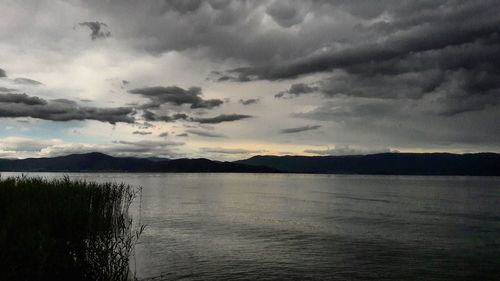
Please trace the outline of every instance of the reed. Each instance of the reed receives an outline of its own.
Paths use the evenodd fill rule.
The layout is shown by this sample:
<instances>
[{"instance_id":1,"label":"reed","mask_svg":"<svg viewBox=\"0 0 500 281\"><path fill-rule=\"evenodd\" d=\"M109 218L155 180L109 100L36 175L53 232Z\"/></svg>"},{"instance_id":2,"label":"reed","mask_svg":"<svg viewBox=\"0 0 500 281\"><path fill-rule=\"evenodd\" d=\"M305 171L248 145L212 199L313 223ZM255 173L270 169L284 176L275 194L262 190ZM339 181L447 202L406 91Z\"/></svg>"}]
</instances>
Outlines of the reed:
<instances>
[{"instance_id":1,"label":"reed","mask_svg":"<svg viewBox=\"0 0 500 281\"><path fill-rule=\"evenodd\" d=\"M2 280L128 280L135 278L129 267L131 254L144 226L134 226L128 209L139 190L124 184L108 183L98 183L79 180L72 180L67 177L51 180L38 177L20 177L0 178L0 275Z\"/></svg>"}]
</instances>

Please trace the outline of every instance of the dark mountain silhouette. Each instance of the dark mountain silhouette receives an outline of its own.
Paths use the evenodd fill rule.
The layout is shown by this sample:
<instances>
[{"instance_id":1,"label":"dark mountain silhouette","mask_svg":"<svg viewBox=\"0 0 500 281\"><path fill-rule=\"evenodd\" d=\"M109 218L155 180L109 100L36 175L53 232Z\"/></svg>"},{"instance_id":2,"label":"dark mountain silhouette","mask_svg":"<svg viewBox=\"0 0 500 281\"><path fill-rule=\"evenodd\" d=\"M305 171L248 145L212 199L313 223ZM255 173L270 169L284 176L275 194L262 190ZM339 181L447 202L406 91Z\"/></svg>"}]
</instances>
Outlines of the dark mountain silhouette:
<instances>
[{"instance_id":1,"label":"dark mountain silhouette","mask_svg":"<svg viewBox=\"0 0 500 281\"><path fill-rule=\"evenodd\" d=\"M75 154L64 156L49 158L32 158L15 160L9 159L0 159L0 171L23 171L27 172L32 171L48 172L52 171L67 172L260 172L278 172L278 170L271 168L227 162L214 161L206 159L181 159L171 160L167 159L163 160L156 158L152 160L144 158L124 157L114 157L100 153L89 153L85 154Z\"/></svg>"},{"instance_id":2,"label":"dark mountain silhouette","mask_svg":"<svg viewBox=\"0 0 500 281\"><path fill-rule=\"evenodd\" d=\"M460 154L438 153L381 153L381 154L347 156L319 156L315 157L299 156L257 156L247 159L234 162L241 164L271 167L285 172L302 173L323 173L346 174L378 174L401 175L463 175L486 176L500 176L500 154L490 153Z\"/></svg>"},{"instance_id":3,"label":"dark mountain silhouette","mask_svg":"<svg viewBox=\"0 0 500 281\"><path fill-rule=\"evenodd\" d=\"M121 157L115 157L100 153L87 153L48 158L8 159L0 159L0 171L10 171L73 172L208 172L269 173L278 172L301 173L354 174L422 175L462 175L485 176L500 176L500 154L490 153L462 154L436 153L386 153L367 155L335 156L319 156L315 157L301 156L255 156L248 159L231 162L215 161L203 158L195 159L176 159Z\"/></svg>"}]
</instances>

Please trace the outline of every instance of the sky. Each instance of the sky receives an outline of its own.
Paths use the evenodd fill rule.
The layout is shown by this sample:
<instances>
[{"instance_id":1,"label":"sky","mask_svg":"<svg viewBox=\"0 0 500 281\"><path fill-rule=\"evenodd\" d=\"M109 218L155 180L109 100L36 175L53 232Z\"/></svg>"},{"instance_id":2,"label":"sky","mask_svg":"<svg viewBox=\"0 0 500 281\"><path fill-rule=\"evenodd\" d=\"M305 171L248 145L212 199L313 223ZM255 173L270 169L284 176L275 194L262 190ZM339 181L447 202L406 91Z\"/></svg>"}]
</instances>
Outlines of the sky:
<instances>
[{"instance_id":1,"label":"sky","mask_svg":"<svg viewBox=\"0 0 500 281\"><path fill-rule=\"evenodd\" d=\"M462 153L486 151L500 152L500 5L497 1L455 1L433 0L415 1L281 0L243 1L153 0L149 1L115 0L0 0L0 158L48 157L97 151L117 156L188 158L202 157L221 160L243 159L256 155L337 155L388 152L445 152Z\"/></svg>"}]
</instances>

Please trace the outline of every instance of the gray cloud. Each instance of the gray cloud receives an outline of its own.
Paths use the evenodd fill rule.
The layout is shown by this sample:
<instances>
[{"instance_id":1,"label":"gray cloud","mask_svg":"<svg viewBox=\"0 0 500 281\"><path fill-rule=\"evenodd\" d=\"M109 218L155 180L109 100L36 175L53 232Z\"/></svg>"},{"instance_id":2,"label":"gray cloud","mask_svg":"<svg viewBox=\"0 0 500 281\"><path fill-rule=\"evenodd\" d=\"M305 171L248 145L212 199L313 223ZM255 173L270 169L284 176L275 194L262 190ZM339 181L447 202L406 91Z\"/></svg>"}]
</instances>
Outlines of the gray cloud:
<instances>
[{"instance_id":1,"label":"gray cloud","mask_svg":"<svg viewBox=\"0 0 500 281\"><path fill-rule=\"evenodd\" d=\"M40 82L32 79L24 78L15 78L13 81L18 84L30 85L35 86L43 85L44 84Z\"/></svg>"},{"instance_id":2,"label":"gray cloud","mask_svg":"<svg viewBox=\"0 0 500 281\"><path fill-rule=\"evenodd\" d=\"M421 106L417 109L444 116L451 116L473 111L480 111L499 103L500 78L500 40L498 36L500 29L500 20L497 16L500 10L494 1L478 1L465 3L457 1L416 2L412 3L392 1L383 2L373 5L365 2L351 3L344 1L332 1L328 4L322 0L311 5L309 12L319 15L318 5L327 13L332 13L328 6L346 11L359 18L358 24L347 29L363 37L363 40L357 40L357 36L346 37L343 42L332 42L328 45L316 45L311 41L309 52L293 57L282 56L280 60L271 60L262 63L256 62L221 73L219 79L224 81L231 80L243 82L255 80L273 80L294 79L301 76L324 72L332 73L331 77L312 84L298 83L274 96L278 98L288 98L317 92L328 98L339 96L384 98L405 100L410 99L420 100ZM424 96L433 96L434 101L438 106L432 110L423 108L429 98ZM294 7L280 9L283 13L293 15ZM282 5L294 5L297 9L302 6L289 1Z\"/></svg>"},{"instance_id":3,"label":"gray cloud","mask_svg":"<svg viewBox=\"0 0 500 281\"><path fill-rule=\"evenodd\" d=\"M33 96L29 96L25 94L18 94L8 93L6 94L0 94L0 118L28 117L54 121L89 120L95 120L115 124L116 122L133 123L135 119L130 115L135 111L131 108L126 107L110 108L84 107L80 106L74 101L63 99L46 100Z\"/></svg>"},{"instance_id":4,"label":"gray cloud","mask_svg":"<svg viewBox=\"0 0 500 281\"><path fill-rule=\"evenodd\" d=\"M136 135L148 135L152 134L152 132L142 131L134 131L133 134Z\"/></svg>"},{"instance_id":5,"label":"gray cloud","mask_svg":"<svg viewBox=\"0 0 500 281\"><path fill-rule=\"evenodd\" d=\"M297 84L292 84L290 88L287 90L279 93L275 95L275 98L289 98L312 93L319 91L321 89L318 87L313 85L309 85L304 83L295 83Z\"/></svg>"},{"instance_id":6,"label":"gray cloud","mask_svg":"<svg viewBox=\"0 0 500 281\"><path fill-rule=\"evenodd\" d=\"M313 130L317 129L321 127L321 125L308 125L304 126L291 128L288 128L280 130L280 133L286 134L297 133L305 131Z\"/></svg>"},{"instance_id":7,"label":"gray cloud","mask_svg":"<svg viewBox=\"0 0 500 281\"><path fill-rule=\"evenodd\" d=\"M204 118L192 118L192 121L197 122L204 124L216 124L224 122L231 122L244 119L250 118L253 117L249 115L233 114L222 114L214 117Z\"/></svg>"},{"instance_id":8,"label":"gray cloud","mask_svg":"<svg viewBox=\"0 0 500 281\"><path fill-rule=\"evenodd\" d=\"M181 133L176 135L178 136L176 137L188 137L188 134L186 133Z\"/></svg>"},{"instance_id":9,"label":"gray cloud","mask_svg":"<svg viewBox=\"0 0 500 281\"><path fill-rule=\"evenodd\" d=\"M186 90L176 86L166 87L156 86L158 87L149 87L133 89L128 92L132 94L137 94L150 99L150 102L143 107L148 108L157 108L166 103L179 106L185 104L189 104L192 109L204 108L205 109L211 109L220 105L224 102L219 99L210 99L206 100L201 97L202 93L200 87L192 87Z\"/></svg>"},{"instance_id":10,"label":"gray cloud","mask_svg":"<svg viewBox=\"0 0 500 281\"><path fill-rule=\"evenodd\" d=\"M353 32L346 32L342 19L348 19L346 12L339 7L334 7L327 1L246 1L242 0L230 1L149 1L145 3L130 1L98 1L92 0L83 2L82 6L100 15L113 27L113 36L127 41L138 49L157 54L170 51L203 50L203 54L216 58L235 58L240 61L261 62L302 56L321 46L329 43L333 38L340 40ZM343 17L334 25L325 11L333 12ZM306 15L318 20L306 21ZM142 20L130 22L130 17ZM275 56L278 50L279 55Z\"/></svg>"},{"instance_id":11,"label":"gray cloud","mask_svg":"<svg viewBox=\"0 0 500 281\"><path fill-rule=\"evenodd\" d=\"M210 132L199 130L193 129L189 129L191 130L186 130L186 132L191 134L203 137L217 138L221 138L225 137L224 135Z\"/></svg>"},{"instance_id":12,"label":"gray cloud","mask_svg":"<svg viewBox=\"0 0 500 281\"><path fill-rule=\"evenodd\" d=\"M160 137L166 137L170 134L167 132L162 132L164 133L160 133L159 136Z\"/></svg>"},{"instance_id":13,"label":"gray cloud","mask_svg":"<svg viewBox=\"0 0 500 281\"><path fill-rule=\"evenodd\" d=\"M56 144L58 141L54 140L50 140L32 139L20 137L9 137L5 138L2 138L0 142L0 150L7 151L12 151L17 153L22 152L39 152L48 146Z\"/></svg>"},{"instance_id":14,"label":"gray cloud","mask_svg":"<svg viewBox=\"0 0 500 281\"><path fill-rule=\"evenodd\" d=\"M14 92L17 90L15 89L3 87L0 87L0 92L8 93L9 92Z\"/></svg>"},{"instance_id":15,"label":"gray cloud","mask_svg":"<svg viewBox=\"0 0 500 281\"><path fill-rule=\"evenodd\" d=\"M48 71L45 82L68 89L79 84L59 81L55 78L64 69L79 75L79 65L58 66L58 61L83 62L84 56L106 55L116 50L117 57L129 61L130 68L123 69L123 73L105 72L114 76L114 90L137 88L142 83L158 83L163 79L173 80L167 83L185 83L185 75L172 74L172 70L193 72L193 81L202 80L198 77L215 69L213 80L202 82L209 89L222 89L220 99L211 104L200 94L188 88L170 90L184 93L153 97L153 90L144 95L137 93L135 98L144 97L146 106L133 105L146 121L186 121L221 114L216 108L230 95L234 102L252 92L263 99L272 90L277 97L290 100L267 100L270 104L252 106L252 115L259 115L259 119L247 120L248 129L261 128L257 121L268 122L269 130L258 130L253 134L242 134L264 143L284 137L268 132L321 120L325 129L313 134L304 134L292 141L305 145L349 143L358 147L405 147L409 149L460 149L467 147L498 150L499 141L498 112L500 105L500 18L500 7L495 0L470 1L448 0L424 1L402 1L396 0L362 1L331 0L275 1L124 1L76 0L67 13L75 16L61 22L51 20L56 18L59 2L33 5L34 1L24 1L18 5L5 5L4 13L13 23L0 28L3 46L14 51L18 61L7 58L5 66L20 63L12 69L17 76ZM75 18L87 19L89 14L108 23L113 29L113 39L96 45L92 41L82 42L67 34L67 26L73 24ZM1 78L0 93L18 93L39 91L41 96L53 96L45 86L37 88L15 83L13 79ZM213 84L217 81L240 81L269 80L261 82ZM32 112L26 101L8 103L25 107L21 112ZM34 18L32 28L24 29L24 18ZM92 97L96 106L103 99L96 92ZM124 86L122 78L133 79L134 83ZM76 107L59 101L59 107ZM293 117L307 120L285 119L294 111ZM90 26L79 27L85 34ZM47 62L55 64L45 70ZM117 62L108 66L124 66ZM234 103L226 108L238 108ZM205 109L215 109L211 115ZM20 48L26 42L34 43ZM43 59L32 60L34 55ZM86 91L95 87L84 87Z\"/></svg>"},{"instance_id":16,"label":"gray cloud","mask_svg":"<svg viewBox=\"0 0 500 281\"><path fill-rule=\"evenodd\" d=\"M300 2L301 1L274 1L267 7L266 11L272 18L274 21L282 27L288 28L297 24L301 23L304 19L306 12Z\"/></svg>"},{"instance_id":17,"label":"gray cloud","mask_svg":"<svg viewBox=\"0 0 500 281\"><path fill-rule=\"evenodd\" d=\"M192 13L199 9L201 5L202 5L204 1L198 0L168 0L170 1L165 1L164 5L164 9L168 11L173 11L179 14L183 15L187 13ZM220 2L218 1L213 1L216 2Z\"/></svg>"},{"instance_id":18,"label":"gray cloud","mask_svg":"<svg viewBox=\"0 0 500 281\"><path fill-rule=\"evenodd\" d=\"M395 116L411 109L411 104L404 107L395 101L391 101L372 99L351 99L347 98L328 102L327 102L322 105L317 107L312 110L305 112L296 113L291 116L295 117L325 121L337 121L339 122L348 119L369 120L376 117L376 116L389 115Z\"/></svg>"},{"instance_id":19,"label":"gray cloud","mask_svg":"<svg viewBox=\"0 0 500 281\"><path fill-rule=\"evenodd\" d=\"M228 72L228 76L235 75L234 79L242 81L260 79L274 80L295 78L301 75L338 69L362 69L363 65L378 65L396 59L403 60L410 56L431 51L441 51L451 47L482 41L486 44L493 39L500 29L497 9L490 9L494 2L483 1L461 5L456 5L453 0L442 6L439 16L434 16L436 11L425 11L412 20L416 21L410 29L401 24L405 16L397 14L398 10L394 11L392 15L395 20L382 24L385 29L395 29L388 33L382 41L372 42L349 46L345 48L334 48L323 52L313 53L305 56L280 63L274 63L267 65L236 68ZM380 27L376 26L361 31L369 33L379 33ZM476 16L482 19L476 21Z\"/></svg>"},{"instance_id":20,"label":"gray cloud","mask_svg":"<svg viewBox=\"0 0 500 281\"><path fill-rule=\"evenodd\" d=\"M243 105L249 105L259 103L260 100L258 99L245 99L247 100L240 99L239 102L240 103Z\"/></svg>"},{"instance_id":21,"label":"gray cloud","mask_svg":"<svg viewBox=\"0 0 500 281\"><path fill-rule=\"evenodd\" d=\"M111 36L111 34L109 30L107 30L108 25L102 22L94 21L90 21L88 22L83 22L79 23L79 26L83 26L88 27L91 31L90 37L93 40L104 38Z\"/></svg>"},{"instance_id":22,"label":"gray cloud","mask_svg":"<svg viewBox=\"0 0 500 281\"><path fill-rule=\"evenodd\" d=\"M6 94L0 94L0 103L11 103L15 104L34 105L47 105L48 103L47 101L38 97L33 96L29 96L23 93L23 94L12 93L8 93Z\"/></svg>"},{"instance_id":23,"label":"gray cloud","mask_svg":"<svg viewBox=\"0 0 500 281\"><path fill-rule=\"evenodd\" d=\"M0 78L5 77L7 77L6 71L5 70L0 68Z\"/></svg>"},{"instance_id":24,"label":"gray cloud","mask_svg":"<svg viewBox=\"0 0 500 281\"><path fill-rule=\"evenodd\" d=\"M145 109L144 111L143 109L143 116L146 121L157 121L172 122L178 120L186 120L190 118L187 114L182 113L178 113L171 115L158 115L155 113L149 110Z\"/></svg>"},{"instance_id":25,"label":"gray cloud","mask_svg":"<svg viewBox=\"0 0 500 281\"><path fill-rule=\"evenodd\" d=\"M125 141L119 140L121 141L113 141L113 143L118 144L132 145L134 146L148 148L155 147L160 148L168 146L181 146L185 144L186 143L180 142L168 141L164 140L154 141L156 140L151 140L131 141Z\"/></svg>"}]
</instances>

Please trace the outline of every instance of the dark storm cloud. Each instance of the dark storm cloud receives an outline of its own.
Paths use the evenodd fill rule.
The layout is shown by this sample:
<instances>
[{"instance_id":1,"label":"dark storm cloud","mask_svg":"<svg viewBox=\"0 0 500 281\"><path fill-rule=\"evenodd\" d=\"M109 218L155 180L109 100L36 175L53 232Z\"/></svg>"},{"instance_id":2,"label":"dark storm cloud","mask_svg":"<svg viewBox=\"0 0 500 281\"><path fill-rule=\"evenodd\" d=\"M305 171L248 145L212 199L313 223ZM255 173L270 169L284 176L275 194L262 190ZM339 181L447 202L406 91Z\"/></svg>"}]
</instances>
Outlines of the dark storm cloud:
<instances>
[{"instance_id":1,"label":"dark storm cloud","mask_svg":"<svg viewBox=\"0 0 500 281\"><path fill-rule=\"evenodd\" d=\"M5 77L7 77L6 71L0 68L0 78Z\"/></svg>"},{"instance_id":2,"label":"dark storm cloud","mask_svg":"<svg viewBox=\"0 0 500 281\"><path fill-rule=\"evenodd\" d=\"M168 132L164 132L162 133L161 133L157 136L162 137L166 137L170 134Z\"/></svg>"},{"instance_id":3,"label":"dark storm cloud","mask_svg":"<svg viewBox=\"0 0 500 281\"><path fill-rule=\"evenodd\" d=\"M290 88L275 95L278 98L290 98L305 94L319 93L328 98L339 96L383 98L407 100L433 99L439 105L426 109L420 106L420 110L443 116L451 116L473 111L480 111L500 103L500 20L498 16L500 8L495 1L486 1L462 2L458 1L404 2L391 1L374 4L363 2L331 1L327 6L333 6L366 20L386 16L373 23L362 22L354 29L367 40L347 40L337 46L311 46L311 52L298 56L240 67L220 74L219 79L240 81L293 79L305 75L324 72L332 73L331 77L312 84L299 83L293 84ZM321 4L316 3L312 7L312 13L321 13L313 7ZM323 3L324 10L330 13L324 1L318 1Z\"/></svg>"},{"instance_id":4,"label":"dark storm cloud","mask_svg":"<svg viewBox=\"0 0 500 281\"><path fill-rule=\"evenodd\" d=\"M299 1L274 1L267 7L266 11L272 18L274 21L282 27L288 28L294 25L301 23L304 19L306 13L302 7Z\"/></svg>"},{"instance_id":5,"label":"dark storm cloud","mask_svg":"<svg viewBox=\"0 0 500 281\"><path fill-rule=\"evenodd\" d=\"M443 117L451 117L465 113L482 111L500 104L500 19L497 15L500 11L500 6L490 1L463 2L445 1L432 3L414 2L403 5L396 5L386 12L389 19L363 28L358 31L376 34L383 39L375 43L352 43L345 47L326 51L268 66L253 66L235 69L225 74L242 81L260 79L272 80L293 78L318 72L330 72L331 76L311 84L298 83L315 89L294 89L295 84L289 89L274 96L288 98L311 93L320 93L325 98L346 97L357 99L365 106L366 98L397 100L395 107L414 106L406 109L425 115L430 114ZM323 108L318 116L337 115L338 108L333 112L328 112ZM372 119L384 116L373 114ZM381 106L374 100L374 107Z\"/></svg>"},{"instance_id":6,"label":"dark storm cloud","mask_svg":"<svg viewBox=\"0 0 500 281\"><path fill-rule=\"evenodd\" d=\"M346 32L340 18L337 25L333 25L325 10L336 11L337 7L333 7L326 1L248 1L244 0L222 1L218 0L196 1L148 1L144 2L111 0L107 1L89 0L81 4L105 19L113 28L113 36L119 39L123 39L139 50L145 50L156 55L172 51L181 51L202 50L204 57L223 58L235 58L240 61L253 62L266 62L303 56L329 43L332 39L341 40L353 32ZM140 20L130 21L131 17ZM312 20L305 20L309 16ZM354 21L348 25L355 25Z\"/></svg>"},{"instance_id":7,"label":"dark storm cloud","mask_svg":"<svg viewBox=\"0 0 500 281\"><path fill-rule=\"evenodd\" d=\"M191 13L196 11L202 5L203 1L199 0L166 0L168 1L164 1L165 8L169 10L174 11L182 15L187 13Z\"/></svg>"},{"instance_id":8,"label":"dark storm cloud","mask_svg":"<svg viewBox=\"0 0 500 281\"><path fill-rule=\"evenodd\" d=\"M61 99L47 100L37 97L24 94L18 94L9 93L5 94L0 94L0 118L28 117L56 121L87 120L95 120L114 124L118 122L129 123L133 123L134 119L131 115L135 111L131 108L126 107L110 108L84 107L80 106L75 102L67 99Z\"/></svg>"},{"instance_id":9,"label":"dark storm cloud","mask_svg":"<svg viewBox=\"0 0 500 281\"><path fill-rule=\"evenodd\" d=\"M303 83L295 83L297 84L292 84L292 86L287 90L279 93L275 95L275 98L287 98L299 96L304 94L308 94L313 93L319 91L320 88L316 86Z\"/></svg>"},{"instance_id":10,"label":"dark storm cloud","mask_svg":"<svg viewBox=\"0 0 500 281\"><path fill-rule=\"evenodd\" d=\"M171 115L158 115L153 112L149 110L145 109L143 115L144 119L147 121L159 121L172 122L178 120L186 120L190 118L187 114L182 113L178 113Z\"/></svg>"},{"instance_id":11,"label":"dark storm cloud","mask_svg":"<svg viewBox=\"0 0 500 281\"><path fill-rule=\"evenodd\" d=\"M280 133L285 134L298 133L306 131L313 130L317 129L321 127L321 125L308 125L304 126L291 128L288 128L280 130Z\"/></svg>"},{"instance_id":12,"label":"dark storm cloud","mask_svg":"<svg viewBox=\"0 0 500 281\"><path fill-rule=\"evenodd\" d=\"M244 119L250 118L253 117L249 115L233 114L222 114L214 117L204 118L192 118L192 121L197 122L203 124L216 124L224 122L231 122Z\"/></svg>"},{"instance_id":13,"label":"dark storm cloud","mask_svg":"<svg viewBox=\"0 0 500 281\"><path fill-rule=\"evenodd\" d=\"M191 122L197 122L203 124L216 124L226 122L232 122L244 119L254 117L249 115L233 114L222 114L212 117L191 117L186 114L182 113L178 113L171 115L159 115L149 110L144 110L143 116L146 121L158 121L171 122L179 120L185 120Z\"/></svg>"},{"instance_id":14,"label":"dark storm cloud","mask_svg":"<svg viewBox=\"0 0 500 281\"><path fill-rule=\"evenodd\" d=\"M439 51L451 47L475 42L479 40L489 40L493 37L497 37L500 30L500 20L497 15L500 10L494 2L482 1L471 2L461 5L451 0L450 3L443 5L437 15L435 10L423 12L413 19L415 23L409 28L401 25L402 18L398 14L394 14L395 20L384 24L385 28L393 28L394 32L388 33L382 42L371 42L354 45L341 49L334 49L309 55L280 63L274 63L267 65L236 68L228 72L229 76L241 81L261 79L274 80L295 78L301 75L329 71L336 69L345 69L354 68L368 64L377 66L393 59L404 60L407 56L429 51ZM369 29L365 32L381 33L377 25L373 31Z\"/></svg>"},{"instance_id":15,"label":"dark storm cloud","mask_svg":"<svg viewBox=\"0 0 500 281\"><path fill-rule=\"evenodd\" d=\"M258 99L245 99L247 100L240 99L239 102L243 105L249 105L259 103L260 100Z\"/></svg>"},{"instance_id":16,"label":"dark storm cloud","mask_svg":"<svg viewBox=\"0 0 500 281\"><path fill-rule=\"evenodd\" d=\"M218 138L224 138L225 136L221 134L214 133L200 130L192 129L188 130L186 130L186 132L191 134L203 137Z\"/></svg>"},{"instance_id":17,"label":"dark storm cloud","mask_svg":"<svg viewBox=\"0 0 500 281\"><path fill-rule=\"evenodd\" d=\"M22 104L30 106L33 105L47 105L47 101L38 97L33 96L29 96L26 94L6 93L8 94L0 94L0 103L10 104Z\"/></svg>"},{"instance_id":18,"label":"dark storm cloud","mask_svg":"<svg viewBox=\"0 0 500 281\"><path fill-rule=\"evenodd\" d=\"M157 108L164 104L170 104L179 106L186 104L190 105L190 108L195 109L201 108L210 109L221 105L223 101L219 99L208 99L206 100L201 97L202 93L201 88L197 87L192 87L186 90L176 86L166 87L158 86L156 87L149 87L133 89L128 92L132 94L137 94L150 99L150 102L143 107L146 108Z\"/></svg>"},{"instance_id":19,"label":"dark storm cloud","mask_svg":"<svg viewBox=\"0 0 500 281\"><path fill-rule=\"evenodd\" d=\"M178 136L176 137L188 137L188 134L186 133L181 133L176 135Z\"/></svg>"},{"instance_id":20,"label":"dark storm cloud","mask_svg":"<svg viewBox=\"0 0 500 281\"><path fill-rule=\"evenodd\" d=\"M94 21L90 21L88 22L83 22L79 23L80 26L84 26L88 27L91 31L91 32L90 36L92 40L94 40L111 36L111 34L109 30L107 30L108 25L102 22Z\"/></svg>"}]
</instances>

